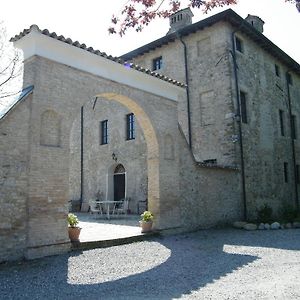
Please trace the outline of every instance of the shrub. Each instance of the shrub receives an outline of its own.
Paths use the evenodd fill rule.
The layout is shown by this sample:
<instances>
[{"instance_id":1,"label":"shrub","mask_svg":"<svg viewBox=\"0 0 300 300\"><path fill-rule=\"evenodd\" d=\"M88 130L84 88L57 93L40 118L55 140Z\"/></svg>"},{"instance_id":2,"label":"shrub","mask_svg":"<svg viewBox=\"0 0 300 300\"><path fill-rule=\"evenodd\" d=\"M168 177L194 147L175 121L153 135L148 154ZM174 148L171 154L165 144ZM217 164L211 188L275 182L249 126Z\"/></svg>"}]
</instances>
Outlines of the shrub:
<instances>
[{"instance_id":1,"label":"shrub","mask_svg":"<svg viewBox=\"0 0 300 300\"><path fill-rule=\"evenodd\" d=\"M67 218L69 226L72 227L76 227L76 226L79 222L78 218L75 214L69 213Z\"/></svg>"},{"instance_id":2,"label":"shrub","mask_svg":"<svg viewBox=\"0 0 300 300\"><path fill-rule=\"evenodd\" d=\"M281 217L284 222L290 222L297 221L294 219L299 219L296 217L299 217L296 209L291 205L285 205L281 210Z\"/></svg>"},{"instance_id":3,"label":"shrub","mask_svg":"<svg viewBox=\"0 0 300 300\"><path fill-rule=\"evenodd\" d=\"M261 223L268 223L272 222L272 217L273 211L271 207L267 204L266 203L258 209L257 210L257 221Z\"/></svg>"},{"instance_id":4,"label":"shrub","mask_svg":"<svg viewBox=\"0 0 300 300\"><path fill-rule=\"evenodd\" d=\"M153 215L150 211L144 211L142 215L141 213L141 220L145 222L153 221L154 216Z\"/></svg>"}]
</instances>

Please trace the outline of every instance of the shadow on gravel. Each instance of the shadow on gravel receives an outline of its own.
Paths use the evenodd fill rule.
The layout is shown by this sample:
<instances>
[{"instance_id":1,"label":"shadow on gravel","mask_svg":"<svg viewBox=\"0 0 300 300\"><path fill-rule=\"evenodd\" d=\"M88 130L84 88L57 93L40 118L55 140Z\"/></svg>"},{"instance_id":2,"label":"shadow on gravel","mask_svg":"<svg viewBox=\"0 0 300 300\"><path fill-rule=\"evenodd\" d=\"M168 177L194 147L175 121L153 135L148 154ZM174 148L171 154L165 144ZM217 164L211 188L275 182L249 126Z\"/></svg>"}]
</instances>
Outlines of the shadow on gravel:
<instances>
[{"instance_id":1,"label":"shadow on gravel","mask_svg":"<svg viewBox=\"0 0 300 300\"><path fill-rule=\"evenodd\" d=\"M300 250L300 230L291 230L287 235L287 231L261 232L249 232L234 230L207 230L189 234L152 239L172 251L171 255L166 261L155 267L142 273L132 275L113 281L95 284L86 284L74 285L68 284L68 259L74 255L81 260L80 253L73 253L24 263L20 265L0 266L0 299L7 299L141 299L172 299L191 294L194 290L198 290L226 275L261 258L255 256L227 253L223 251L224 245L233 245L257 247L264 247L293 250ZM75 272L80 277L82 263ZM116 261L116 270L119 259L125 259L121 255ZM144 247L152 241L147 241ZM158 253L152 253L153 257ZM122 249L120 245L120 253Z\"/></svg>"}]
</instances>

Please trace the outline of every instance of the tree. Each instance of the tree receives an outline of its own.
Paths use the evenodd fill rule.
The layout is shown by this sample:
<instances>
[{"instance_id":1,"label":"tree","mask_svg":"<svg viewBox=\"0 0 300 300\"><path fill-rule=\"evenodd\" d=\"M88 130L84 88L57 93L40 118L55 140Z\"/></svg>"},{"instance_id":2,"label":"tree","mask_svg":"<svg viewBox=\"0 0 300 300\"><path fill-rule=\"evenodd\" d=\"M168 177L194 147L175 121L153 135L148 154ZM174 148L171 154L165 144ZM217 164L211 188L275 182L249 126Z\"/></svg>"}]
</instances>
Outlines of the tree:
<instances>
[{"instance_id":1,"label":"tree","mask_svg":"<svg viewBox=\"0 0 300 300\"><path fill-rule=\"evenodd\" d=\"M22 85L22 74L23 68L22 57L21 52L14 48L12 43L8 41L5 28L2 21L0 23L0 110L6 105L10 97L15 95L21 91Z\"/></svg>"},{"instance_id":2,"label":"tree","mask_svg":"<svg viewBox=\"0 0 300 300\"><path fill-rule=\"evenodd\" d=\"M221 7L233 4L237 4L238 0L182 0L184 1L176 0L128 0L122 10L120 16L112 16L111 23L112 21L112 26L108 29L109 33L113 34L117 33L121 36L123 36L129 28L133 28L138 32L143 30L143 28L156 18L166 18L168 17L182 8L188 6L194 8L202 9L205 14L216 7ZM285 0L283 1L295 4L300 13L300 0ZM181 5L183 1L184 6Z\"/></svg>"}]
</instances>

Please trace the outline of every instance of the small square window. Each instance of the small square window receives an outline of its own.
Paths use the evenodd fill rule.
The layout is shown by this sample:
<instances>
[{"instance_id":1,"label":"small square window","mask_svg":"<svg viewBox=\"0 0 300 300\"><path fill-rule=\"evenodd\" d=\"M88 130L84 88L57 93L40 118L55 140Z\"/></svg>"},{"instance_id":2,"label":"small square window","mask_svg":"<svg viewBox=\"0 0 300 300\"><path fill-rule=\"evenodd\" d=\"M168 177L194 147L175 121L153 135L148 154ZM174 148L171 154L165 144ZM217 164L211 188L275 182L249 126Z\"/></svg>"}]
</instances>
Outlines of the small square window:
<instances>
[{"instance_id":1,"label":"small square window","mask_svg":"<svg viewBox=\"0 0 300 300\"><path fill-rule=\"evenodd\" d=\"M280 69L278 65L276 63L275 66L275 73L277 77L280 77Z\"/></svg>"},{"instance_id":2,"label":"small square window","mask_svg":"<svg viewBox=\"0 0 300 300\"><path fill-rule=\"evenodd\" d=\"M153 59L153 71L157 70L162 69L163 64L162 57L161 55L160 57Z\"/></svg>"},{"instance_id":3,"label":"small square window","mask_svg":"<svg viewBox=\"0 0 300 300\"><path fill-rule=\"evenodd\" d=\"M235 37L235 42L236 50L242 53L243 53L243 43L241 39L237 37Z\"/></svg>"},{"instance_id":4,"label":"small square window","mask_svg":"<svg viewBox=\"0 0 300 300\"><path fill-rule=\"evenodd\" d=\"M101 121L100 124L101 136L100 134L101 145L108 144L108 120L103 120L105 121Z\"/></svg>"}]
</instances>

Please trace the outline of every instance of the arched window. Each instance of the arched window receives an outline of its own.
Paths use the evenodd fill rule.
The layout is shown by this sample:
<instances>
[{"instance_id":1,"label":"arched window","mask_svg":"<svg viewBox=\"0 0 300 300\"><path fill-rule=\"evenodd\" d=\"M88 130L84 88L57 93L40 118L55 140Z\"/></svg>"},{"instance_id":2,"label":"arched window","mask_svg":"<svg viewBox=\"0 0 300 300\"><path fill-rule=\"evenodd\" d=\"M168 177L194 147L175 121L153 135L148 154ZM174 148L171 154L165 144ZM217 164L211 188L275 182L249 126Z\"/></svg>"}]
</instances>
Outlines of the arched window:
<instances>
[{"instance_id":1,"label":"arched window","mask_svg":"<svg viewBox=\"0 0 300 300\"><path fill-rule=\"evenodd\" d=\"M118 164L115 169L114 172L114 174L120 174L125 173L125 169L123 165L122 164Z\"/></svg>"}]
</instances>

